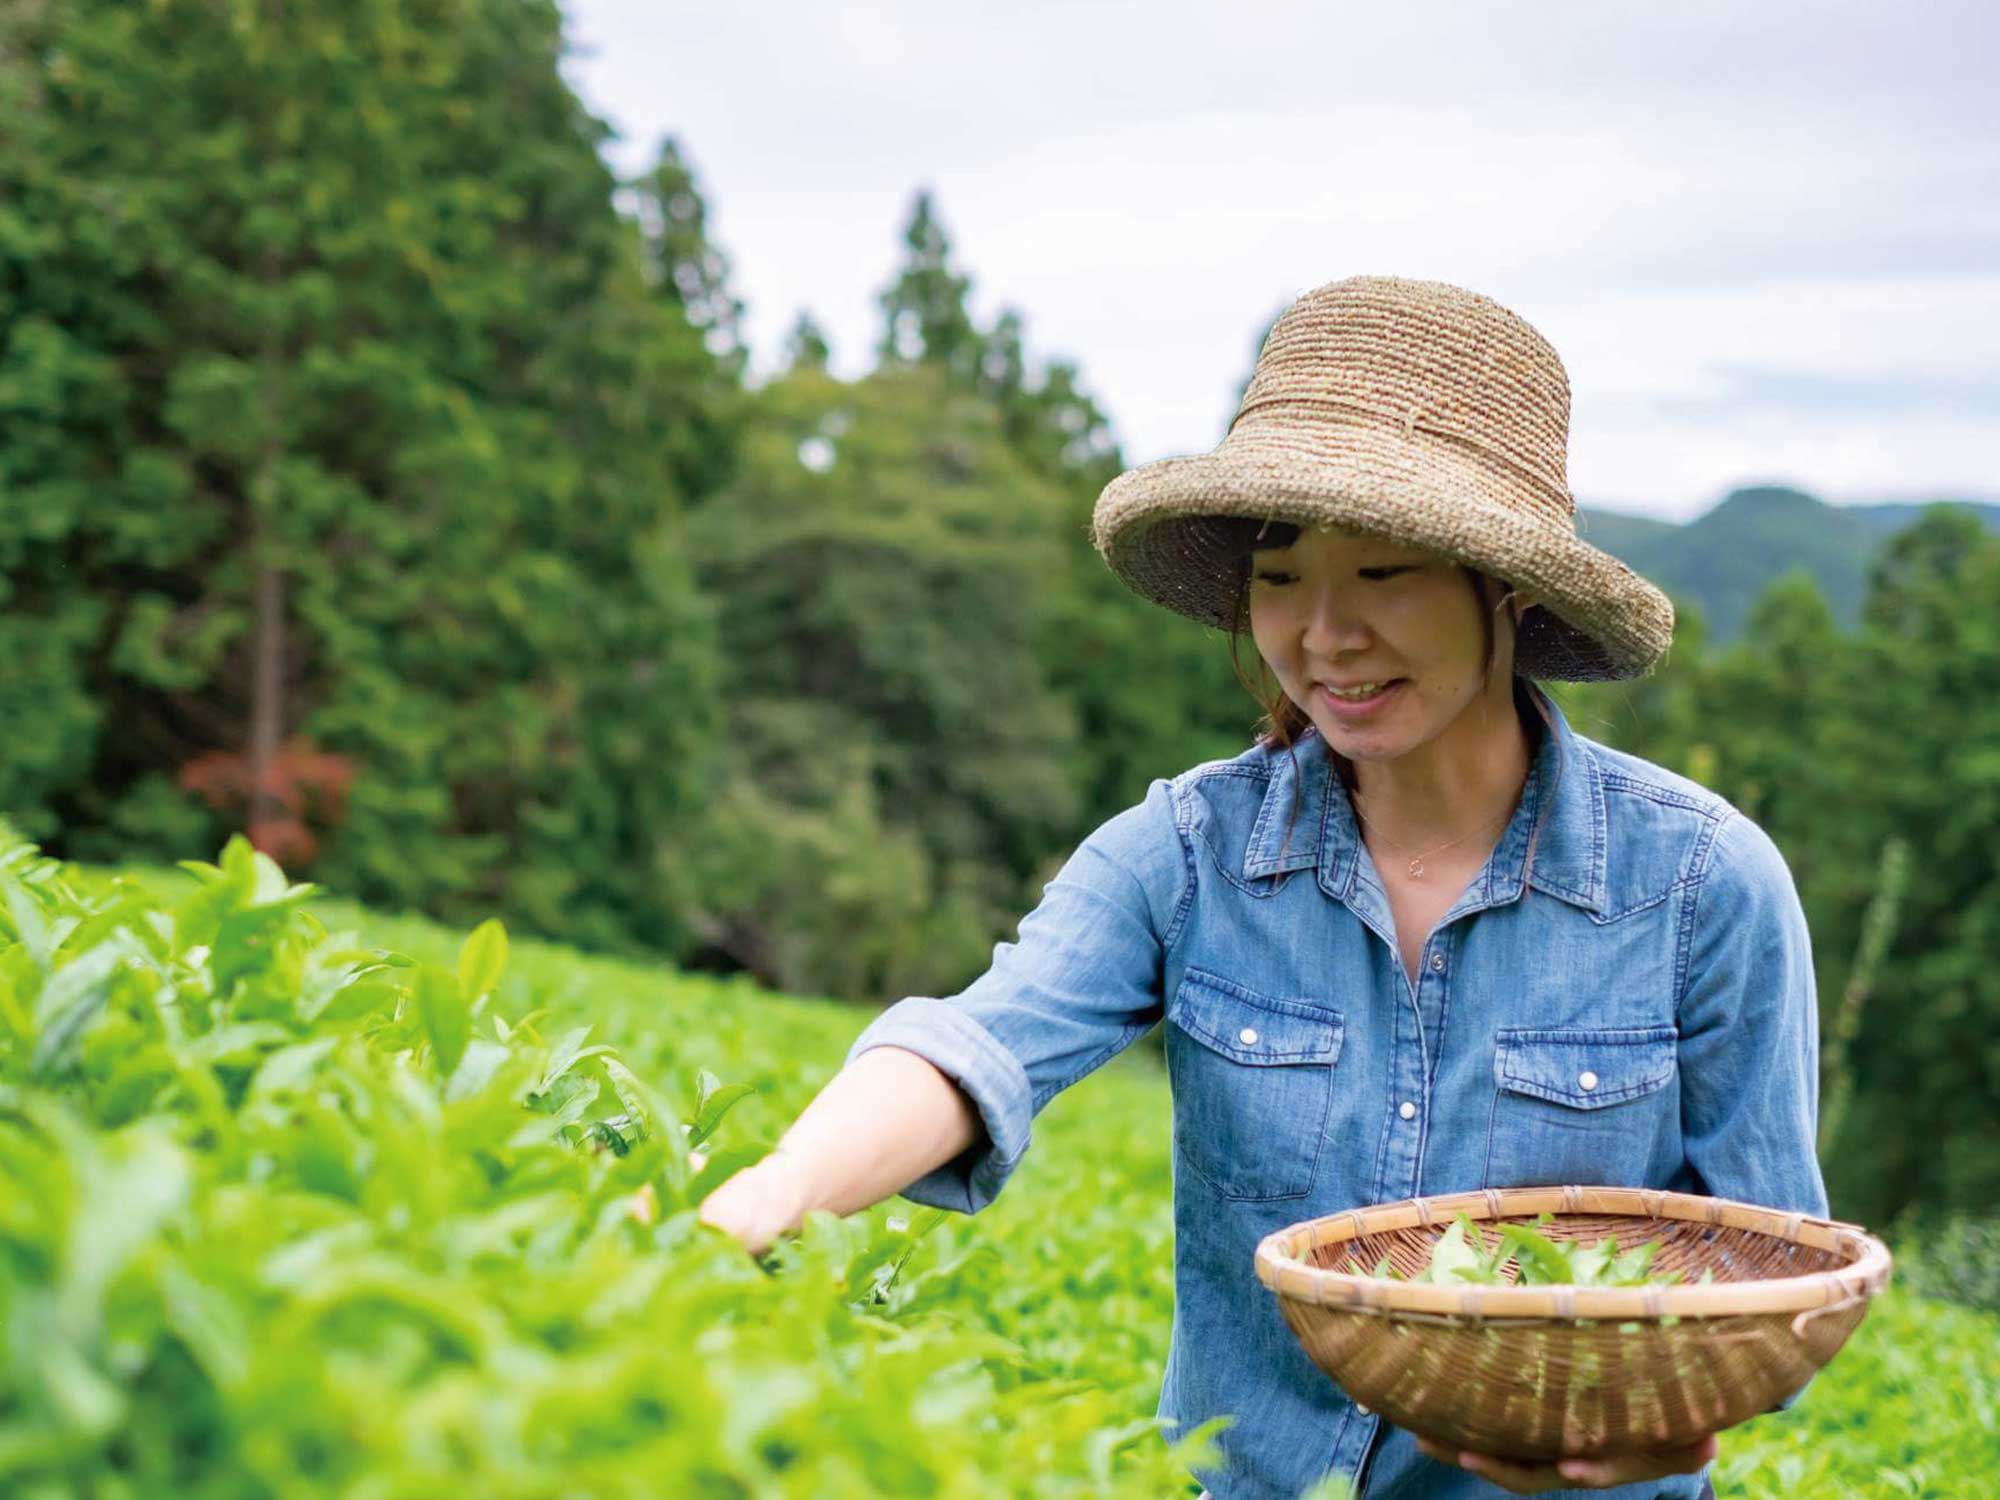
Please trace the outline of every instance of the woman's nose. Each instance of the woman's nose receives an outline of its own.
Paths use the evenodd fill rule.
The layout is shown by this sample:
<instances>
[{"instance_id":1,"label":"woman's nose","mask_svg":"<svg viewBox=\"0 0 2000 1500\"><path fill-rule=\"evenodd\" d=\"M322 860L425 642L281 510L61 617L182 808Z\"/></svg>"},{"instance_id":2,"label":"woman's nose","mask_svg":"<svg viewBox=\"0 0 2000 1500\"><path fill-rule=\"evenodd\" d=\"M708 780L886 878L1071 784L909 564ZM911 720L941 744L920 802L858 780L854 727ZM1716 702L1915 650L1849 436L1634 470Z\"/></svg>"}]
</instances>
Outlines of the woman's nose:
<instances>
[{"instance_id":1,"label":"woman's nose","mask_svg":"<svg viewBox=\"0 0 2000 1500\"><path fill-rule=\"evenodd\" d=\"M1312 592L1308 599L1302 644L1309 651L1329 658L1339 650L1366 641L1369 629L1365 620L1354 608L1352 594L1334 587L1324 587Z\"/></svg>"}]
</instances>

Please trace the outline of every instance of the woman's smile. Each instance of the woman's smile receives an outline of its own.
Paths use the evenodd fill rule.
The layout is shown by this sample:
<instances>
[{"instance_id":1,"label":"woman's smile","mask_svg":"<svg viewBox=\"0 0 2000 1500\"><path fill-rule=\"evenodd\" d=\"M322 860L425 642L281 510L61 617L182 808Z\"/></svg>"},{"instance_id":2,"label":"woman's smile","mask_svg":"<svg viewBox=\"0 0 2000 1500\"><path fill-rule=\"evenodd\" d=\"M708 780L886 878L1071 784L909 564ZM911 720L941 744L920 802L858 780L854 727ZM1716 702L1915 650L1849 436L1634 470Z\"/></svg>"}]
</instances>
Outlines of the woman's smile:
<instances>
[{"instance_id":1,"label":"woman's smile","mask_svg":"<svg viewBox=\"0 0 2000 1500\"><path fill-rule=\"evenodd\" d=\"M1366 722L1378 716L1399 696L1408 679L1398 678L1375 686L1373 690L1362 689L1359 696L1337 693L1323 683L1314 691L1320 705L1343 722L1352 723Z\"/></svg>"}]
</instances>

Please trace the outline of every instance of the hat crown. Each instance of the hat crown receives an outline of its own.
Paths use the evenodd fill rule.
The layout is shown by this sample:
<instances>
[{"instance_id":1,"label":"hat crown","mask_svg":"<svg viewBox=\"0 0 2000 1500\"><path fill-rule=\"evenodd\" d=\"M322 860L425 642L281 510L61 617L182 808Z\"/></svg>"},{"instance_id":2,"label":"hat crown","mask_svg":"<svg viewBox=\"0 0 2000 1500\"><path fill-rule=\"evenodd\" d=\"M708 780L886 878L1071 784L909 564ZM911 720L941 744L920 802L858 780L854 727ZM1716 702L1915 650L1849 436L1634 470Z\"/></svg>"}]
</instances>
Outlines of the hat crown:
<instances>
[{"instance_id":1,"label":"hat crown","mask_svg":"<svg viewBox=\"0 0 2000 1500\"><path fill-rule=\"evenodd\" d=\"M1300 296L1277 318L1265 341L1224 444L1310 442L1314 428L1362 425L1418 441L1441 442L1512 471L1522 502L1552 519L1575 513L1565 474L1570 392L1568 376L1554 349L1529 323L1491 298L1444 282L1361 275L1326 284Z\"/></svg>"}]
</instances>

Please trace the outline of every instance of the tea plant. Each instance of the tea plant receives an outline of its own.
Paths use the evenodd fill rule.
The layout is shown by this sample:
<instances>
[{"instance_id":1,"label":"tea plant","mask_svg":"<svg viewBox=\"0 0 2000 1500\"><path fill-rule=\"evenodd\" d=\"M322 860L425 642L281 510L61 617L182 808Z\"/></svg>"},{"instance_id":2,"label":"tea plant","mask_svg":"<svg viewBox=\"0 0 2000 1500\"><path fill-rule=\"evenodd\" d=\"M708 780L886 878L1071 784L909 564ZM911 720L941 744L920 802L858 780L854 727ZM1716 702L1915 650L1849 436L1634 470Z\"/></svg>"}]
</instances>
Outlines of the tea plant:
<instances>
[{"instance_id":1,"label":"tea plant","mask_svg":"<svg viewBox=\"0 0 2000 1500\"><path fill-rule=\"evenodd\" d=\"M284 1496L986 1495L993 1471L1030 1475L1050 1495L1164 1494L1187 1476L1150 1417L948 1306L991 1250L928 1216L814 1217L760 1264L695 1215L707 1191L770 1144L753 1131L718 1137L757 1090L696 1066L661 1087L654 1064L600 1039L657 1036L663 986L592 992L618 965L580 973L575 955L539 951L529 984L509 984L510 944L494 922L410 957L306 910L315 895L239 839L162 897L157 882L86 877L13 840L0 847L0 1374L0 1492L26 1500ZM723 1037L753 1022L716 999L681 995L671 1022Z\"/></svg>"},{"instance_id":2,"label":"tea plant","mask_svg":"<svg viewBox=\"0 0 2000 1500\"><path fill-rule=\"evenodd\" d=\"M738 1164L763 1154L836 1067L863 1018L853 1009L509 938L495 924L467 933L359 908L295 884L241 843L189 871L84 872L0 837L0 1494L30 1500L263 1500L267 1497L566 1497L1190 1496L1218 1421L1165 1442L1155 1410L1173 1317L1173 1209L1165 1081L1136 1047L1041 1111L1031 1151L994 1207L972 1219L890 1202L841 1220L821 1213L758 1261L697 1219L696 1206ZM1717 1488L1733 1495L1894 1494L1964 1500L1985 1496L2000 1437L2000 1318L1906 1296L1893 1284L1796 1408L1725 1432ZM1270 1295L1244 1270L1248 1304Z\"/></svg>"}]
</instances>

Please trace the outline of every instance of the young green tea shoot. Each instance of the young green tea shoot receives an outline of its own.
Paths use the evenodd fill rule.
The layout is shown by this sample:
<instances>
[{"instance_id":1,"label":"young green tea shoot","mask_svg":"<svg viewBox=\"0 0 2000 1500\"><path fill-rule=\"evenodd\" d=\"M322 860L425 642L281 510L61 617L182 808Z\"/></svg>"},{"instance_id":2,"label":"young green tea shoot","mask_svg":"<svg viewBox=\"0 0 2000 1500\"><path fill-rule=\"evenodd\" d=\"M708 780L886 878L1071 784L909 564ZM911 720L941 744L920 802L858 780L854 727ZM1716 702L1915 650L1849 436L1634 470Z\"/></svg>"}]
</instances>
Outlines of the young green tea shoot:
<instances>
[{"instance_id":1,"label":"young green tea shoot","mask_svg":"<svg viewBox=\"0 0 2000 1500\"><path fill-rule=\"evenodd\" d=\"M1502 1223L1496 1226L1496 1237L1490 1245L1469 1215L1462 1211L1433 1246L1430 1262L1420 1271L1406 1278L1383 1255L1372 1272L1363 1271L1350 1255L1346 1268L1350 1273L1429 1284L1564 1284L1592 1286L1671 1285L1683 1279L1679 1269L1651 1274L1648 1268L1665 1241L1656 1239L1619 1253L1615 1239L1608 1236L1594 1243L1552 1241L1526 1224ZM1695 1285L1713 1281L1713 1272L1705 1269ZM1545 1211L1534 1222L1547 1224L1553 1216ZM1517 1270L1513 1278L1503 1274L1511 1262Z\"/></svg>"}]
</instances>

